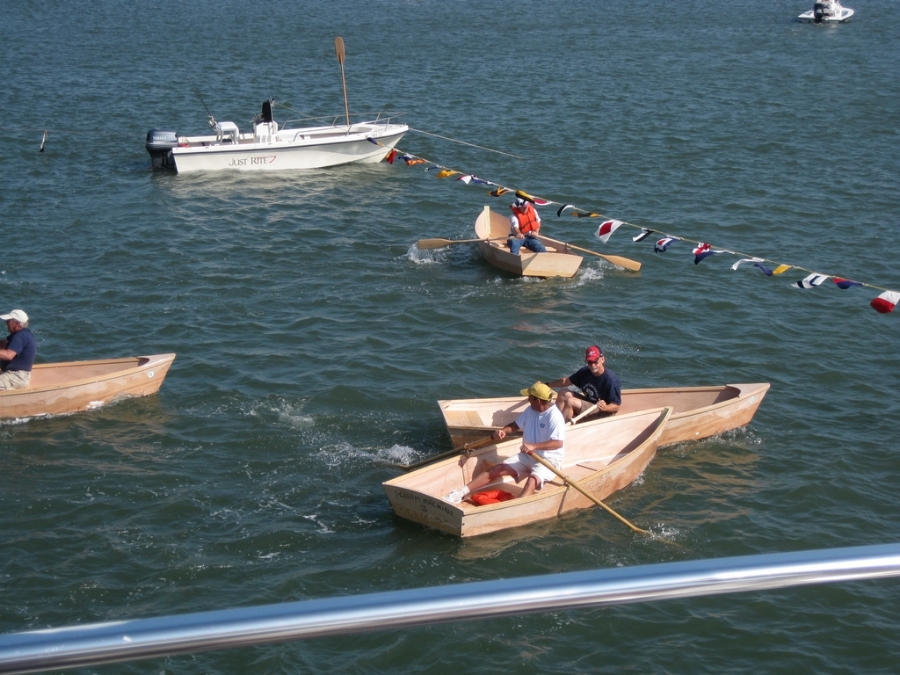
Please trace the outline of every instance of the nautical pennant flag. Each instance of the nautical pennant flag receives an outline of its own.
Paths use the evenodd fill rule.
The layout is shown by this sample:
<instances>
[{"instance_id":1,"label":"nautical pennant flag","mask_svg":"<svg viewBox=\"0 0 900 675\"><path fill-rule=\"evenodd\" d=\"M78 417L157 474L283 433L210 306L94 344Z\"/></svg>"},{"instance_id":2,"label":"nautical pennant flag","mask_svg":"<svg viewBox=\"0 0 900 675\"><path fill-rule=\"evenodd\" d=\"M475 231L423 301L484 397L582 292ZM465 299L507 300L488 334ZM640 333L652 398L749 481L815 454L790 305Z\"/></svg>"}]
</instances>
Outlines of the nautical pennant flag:
<instances>
[{"instance_id":1,"label":"nautical pennant flag","mask_svg":"<svg viewBox=\"0 0 900 675\"><path fill-rule=\"evenodd\" d=\"M772 271L772 275L779 275L793 268L789 265L782 264L777 267Z\"/></svg>"},{"instance_id":2,"label":"nautical pennant flag","mask_svg":"<svg viewBox=\"0 0 900 675\"><path fill-rule=\"evenodd\" d=\"M654 247L654 252L665 252L669 247L676 239L673 237L666 237L657 241Z\"/></svg>"},{"instance_id":3,"label":"nautical pennant flag","mask_svg":"<svg viewBox=\"0 0 900 675\"><path fill-rule=\"evenodd\" d=\"M444 169L436 174L436 178L443 178L451 176L460 173L460 172L450 169Z\"/></svg>"},{"instance_id":4,"label":"nautical pennant flag","mask_svg":"<svg viewBox=\"0 0 900 675\"><path fill-rule=\"evenodd\" d=\"M570 204L565 204L560 207L557 212L557 216L560 217L565 210L570 209L575 209L574 205Z\"/></svg>"},{"instance_id":5,"label":"nautical pennant flag","mask_svg":"<svg viewBox=\"0 0 900 675\"><path fill-rule=\"evenodd\" d=\"M600 214L592 212L588 212L573 210L573 215L578 218L583 218L587 217L592 218L599 218Z\"/></svg>"},{"instance_id":6,"label":"nautical pennant flag","mask_svg":"<svg viewBox=\"0 0 900 675\"><path fill-rule=\"evenodd\" d=\"M463 175L456 179L462 181L467 185L471 183L481 185L494 185L494 183L481 179L476 176L472 175Z\"/></svg>"},{"instance_id":7,"label":"nautical pennant flag","mask_svg":"<svg viewBox=\"0 0 900 675\"><path fill-rule=\"evenodd\" d=\"M763 265L764 259L756 257L751 258L746 258L738 261L732 265L732 270L737 270L743 263L749 263L763 271L768 276L772 276L772 270Z\"/></svg>"},{"instance_id":8,"label":"nautical pennant flag","mask_svg":"<svg viewBox=\"0 0 900 675\"><path fill-rule=\"evenodd\" d=\"M759 263L764 261L764 259L756 257L751 258L746 258L739 260L732 265L732 270L737 270L742 264L747 263Z\"/></svg>"},{"instance_id":9,"label":"nautical pennant flag","mask_svg":"<svg viewBox=\"0 0 900 675\"><path fill-rule=\"evenodd\" d=\"M713 250L710 244L701 242L693 251L694 257L694 265L699 264L702 260L715 254L726 252L721 250Z\"/></svg>"},{"instance_id":10,"label":"nautical pennant flag","mask_svg":"<svg viewBox=\"0 0 900 675\"><path fill-rule=\"evenodd\" d=\"M639 242L646 238L655 231L651 229L643 228L641 232L633 238L633 242Z\"/></svg>"},{"instance_id":11,"label":"nautical pennant flag","mask_svg":"<svg viewBox=\"0 0 900 675\"><path fill-rule=\"evenodd\" d=\"M414 165L423 164L427 161L421 158L417 158L407 154L406 154L401 157L407 165L410 166Z\"/></svg>"},{"instance_id":12,"label":"nautical pennant flag","mask_svg":"<svg viewBox=\"0 0 900 675\"><path fill-rule=\"evenodd\" d=\"M607 220L600 225L595 235L603 244L607 243L612 234L624 223L622 221L614 220Z\"/></svg>"},{"instance_id":13,"label":"nautical pennant flag","mask_svg":"<svg viewBox=\"0 0 900 675\"><path fill-rule=\"evenodd\" d=\"M490 196L498 197L510 191L510 190L504 187L499 187L496 189L488 192Z\"/></svg>"},{"instance_id":14,"label":"nautical pennant flag","mask_svg":"<svg viewBox=\"0 0 900 675\"><path fill-rule=\"evenodd\" d=\"M389 164L393 164L398 153L397 149L391 149L389 153L385 156L384 160L388 162Z\"/></svg>"},{"instance_id":15,"label":"nautical pennant flag","mask_svg":"<svg viewBox=\"0 0 900 675\"><path fill-rule=\"evenodd\" d=\"M862 286L863 284L859 282L839 277L833 277L832 280L838 287L842 289L846 289L850 288L854 286Z\"/></svg>"},{"instance_id":16,"label":"nautical pennant flag","mask_svg":"<svg viewBox=\"0 0 900 675\"><path fill-rule=\"evenodd\" d=\"M875 311L882 313L889 313L893 311L897 303L900 302L900 293L893 291L885 291L876 298L871 301L870 304Z\"/></svg>"},{"instance_id":17,"label":"nautical pennant flag","mask_svg":"<svg viewBox=\"0 0 900 675\"><path fill-rule=\"evenodd\" d=\"M813 273L801 280L793 283L792 286L802 289L809 289L820 285L830 277L830 276Z\"/></svg>"}]
</instances>

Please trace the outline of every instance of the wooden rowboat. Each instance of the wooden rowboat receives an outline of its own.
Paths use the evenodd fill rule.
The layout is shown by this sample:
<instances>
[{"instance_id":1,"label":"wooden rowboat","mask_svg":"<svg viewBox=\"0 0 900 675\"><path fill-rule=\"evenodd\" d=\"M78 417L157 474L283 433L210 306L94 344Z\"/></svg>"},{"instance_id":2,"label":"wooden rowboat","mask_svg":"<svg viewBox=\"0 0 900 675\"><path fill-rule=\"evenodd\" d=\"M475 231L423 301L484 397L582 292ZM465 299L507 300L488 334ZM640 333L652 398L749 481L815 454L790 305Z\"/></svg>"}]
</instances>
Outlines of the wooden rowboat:
<instances>
[{"instance_id":1,"label":"wooden rowboat","mask_svg":"<svg viewBox=\"0 0 900 675\"><path fill-rule=\"evenodd\" d=\"M660 441L660 446L717 435L749 423L770 387L770 383L747 383L716 386L679 388L627 389L622 391L622 403L619 414L667 406L673 407L673 415L667 424ZM454 448L479 439L512 422L528 406L527 397L518 396L503 398L442 400L438 402Z\"/></svg>"},{"instance_id":2,"label":"wooden rowboat","mask_svg":"<svg viewBox=\"0 0 900 675\"><path fill-rule=\"evenodd\" d=\"M553 518L568 511L593 506L593 502L560 479L545 483L542 489L525 498L518 497L524 485L506 475L477 492L501 489L517 497L508 501L479 506L466 500L458 504L449 504L442 497L472 480L475 471L503 461L519 452L521 437L475 451L468 455L448 458L384 482L383 487L394 511L398 516L462 537L474 536ZM667 407L587 422L567 427L563 473L600 501L628 485L643 472L655 454L658 442L673 409Z\"/></svg>"},{"instance_id":3,"label":"wooden rowboat","mask_svg":"<svg viewBox=\"0 0 900 675\"><path fill-rule=\"evenodd\" d=\"M30 386L26 388L0 391L0 419L20 418L71 413L92 409L121 398L151 395L156 393L162 384L176 355L163 354L112 359L38 364L33 367Z\"/></svg>"},{"instance_id":4,"label":"wooden rowboat","mask_svg":"<svg viewBox=\"0 0 900 675\"><path fill-rule=\"evenodd\" d=\"M543 236L537 236L547 249L547 253L535 253L523 247L518 255L512 254L506 242L510 227L509 217L493 212L486 206L475 222L475 233L478 238L484 240L478 243L480 253L488 263L504 271L520 276L541 277L561 277L570 278L576 274L582 262L582 257L570 251L568 246L563 242Z\"/></svg>"}]
</instances>

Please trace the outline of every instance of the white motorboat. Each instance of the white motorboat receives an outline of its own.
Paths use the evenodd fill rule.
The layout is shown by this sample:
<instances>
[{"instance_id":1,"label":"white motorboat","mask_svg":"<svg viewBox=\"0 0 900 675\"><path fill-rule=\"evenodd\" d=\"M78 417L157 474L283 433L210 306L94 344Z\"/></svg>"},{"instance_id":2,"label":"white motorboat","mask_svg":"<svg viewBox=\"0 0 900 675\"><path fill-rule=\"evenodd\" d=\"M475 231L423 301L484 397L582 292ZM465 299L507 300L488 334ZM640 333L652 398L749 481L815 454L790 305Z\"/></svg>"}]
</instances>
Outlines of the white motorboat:
<instances>
[{"instance_id":1,"label":"white motorboat","mask_svg":"<svg viewBox=\"0 0 900 675\"><path fill-rule=\"evenodd\" d=\"M173 168L179 173L202 171L265 171L315 169L351 163L378 163L394 147L409 129L407 125L394 122L391 116L379 114L373 120L339 125L340 117L330 118L330 123L314 126L295 126L297 122L287 121L282 127L273 119L272 109L274 101L270 99L263 103L262 112L251 121L253 131L242 133L234 122L218 122L210 115L209 122L216 134L197 136L185 136L174 131L154 128L148 131L145 146L151 157L154 168Z\"/></svg>"},{"instance_id":2,"label":"white motorboat","mask_svg":"<svg viewBox=\"0 0 900 675\"><path fill-rule=\"evenodd\" d=\"M814 4L813 9L803 13L798 17L799 21L809 23L839 23L848 21L854 13L853 9L843 7L838 0L817 0Z\"/></svg>"}]
</instances>

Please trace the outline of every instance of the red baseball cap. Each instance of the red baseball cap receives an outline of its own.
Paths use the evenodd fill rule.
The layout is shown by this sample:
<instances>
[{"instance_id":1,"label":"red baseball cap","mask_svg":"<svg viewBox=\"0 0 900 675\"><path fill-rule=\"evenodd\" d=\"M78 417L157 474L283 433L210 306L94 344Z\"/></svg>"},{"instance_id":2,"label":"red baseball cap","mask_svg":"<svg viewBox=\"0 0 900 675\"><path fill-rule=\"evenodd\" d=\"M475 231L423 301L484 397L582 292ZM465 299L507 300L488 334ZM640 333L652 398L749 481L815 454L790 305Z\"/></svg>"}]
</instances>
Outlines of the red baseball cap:
<instances>
[{"instance_id":1,"label":"red baseball cap","mask_svg":"<svg viewBox=\"0 0 900 675\"><path fill-rule=\"evenodd\" d=\"M585 362L591 363L596 361L603 356L602 350L597 346L591 346L586 349L585 356Z\"/></svg>"}]
</instances>

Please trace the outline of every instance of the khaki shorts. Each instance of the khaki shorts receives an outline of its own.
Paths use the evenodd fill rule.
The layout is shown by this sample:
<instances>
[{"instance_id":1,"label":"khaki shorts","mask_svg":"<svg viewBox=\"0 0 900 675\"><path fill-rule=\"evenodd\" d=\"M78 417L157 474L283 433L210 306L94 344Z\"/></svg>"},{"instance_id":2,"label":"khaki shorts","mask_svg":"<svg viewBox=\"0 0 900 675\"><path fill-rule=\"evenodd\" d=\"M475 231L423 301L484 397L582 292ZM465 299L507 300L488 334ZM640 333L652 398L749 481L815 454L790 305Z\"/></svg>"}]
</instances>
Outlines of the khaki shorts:
<instances>
[{"instance_id":1,"label":"khaki shorts","mask_svg":"<svg viewBox=\"0 0 900 675\"><path fill-rule=\"evenodd\" d=\"M18 389L28 387L30 383L31 371L7 371L0 374L0 390Z\"/></svg>"}]
</instances>

